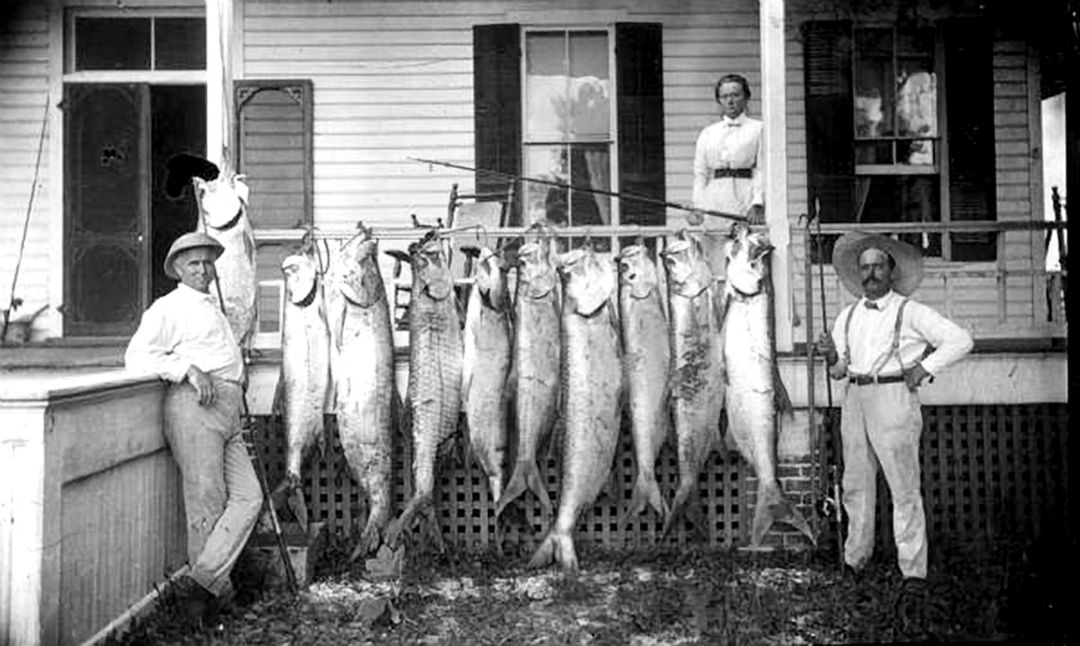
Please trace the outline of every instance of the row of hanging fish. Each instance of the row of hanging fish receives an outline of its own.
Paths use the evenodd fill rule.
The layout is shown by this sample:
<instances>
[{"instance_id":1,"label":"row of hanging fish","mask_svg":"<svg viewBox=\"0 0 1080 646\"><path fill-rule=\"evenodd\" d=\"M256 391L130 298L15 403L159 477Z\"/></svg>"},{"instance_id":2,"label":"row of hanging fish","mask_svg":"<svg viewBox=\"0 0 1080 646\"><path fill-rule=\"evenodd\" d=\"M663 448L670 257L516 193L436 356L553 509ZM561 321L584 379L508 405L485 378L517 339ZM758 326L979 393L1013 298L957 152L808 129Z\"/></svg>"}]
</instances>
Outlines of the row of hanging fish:
<instances>
[{"instance_id":1,"label":"row of hanging fish","mask_svg":"<svg viewBox=\"0 0 1080 646\"><path fill-rule=\"evenodd\" d=\"M288 480L303 516L299 468L306 449L323 441L322 414L337 411L342 446L353 475L370 497L368 519L353 557L369 552L383 542L395 546L420 516L436 542L441 543L432 500L439 452L456 433L461 412L470 452L489 480L497 515L526 491L536 495L551 526L530 563L538 567L554 561L571 570L578 565L572 535L580 514L592 505L609 480L625 409L631 422L638 475L620 524L650 507L664 519L665 536L684 515L706 534L696 483L712 451L724 444L739 451L758 474L758 493L750 544L757 548L774 521L786 521L813 538L807 523L782 495L775 476L775 399L782 399L769 327L769 298L763 282L770 245L765 235L740 228L728 247L727 281L723 288L713 279L697 241L685 235L672 239L663 253L666 282L642 245L626 246L614 260L587 247L558 254L550 238L526 242L516 250L517 286L512 299L506 278L512 263L492 248L473 250L475 273L462 323L449 266L447 241L434 230L406 251L387 252L412 265L409 376L405 404L395 403L390 312L377 261L377 242L366 229L342 247L328 272L325 299L312 251L288 257L283 264L288 294L283 330L282 405L289 441ZM395 426L412 445L413 492L399 517L390 522L390 446ZM561 489L556 511L541 479L536 459L560 425ZM664 444L672 440L678 457L679 486L670 505L663 499L654 468ZM728 434L720 438L720 415L727 409Z\"/></svg>"}]
</instances>

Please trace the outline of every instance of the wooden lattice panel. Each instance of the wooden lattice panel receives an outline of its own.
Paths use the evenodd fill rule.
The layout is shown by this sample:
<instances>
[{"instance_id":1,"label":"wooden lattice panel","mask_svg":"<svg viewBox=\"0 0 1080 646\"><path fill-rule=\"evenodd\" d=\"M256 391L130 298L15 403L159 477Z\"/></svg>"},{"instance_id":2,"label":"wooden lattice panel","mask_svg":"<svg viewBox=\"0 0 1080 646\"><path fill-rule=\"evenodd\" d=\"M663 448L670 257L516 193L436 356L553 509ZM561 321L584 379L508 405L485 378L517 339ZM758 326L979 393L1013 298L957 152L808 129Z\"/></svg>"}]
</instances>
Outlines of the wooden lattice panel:
<instances>
[{"instance_id":1,"label":"wooden lattice panel","mask_svg":"<svg viewBox=\"0 0 1080 646\"><path fill-rule=\"evenodd\" d=\"M496 536L495 514L487 479L475 463L462 464L457 452L440 459L435 490L436 510L444 541L459 548L480 549L493 544ZM653 546L664 521L650 510L633 519L620 531L617 522L631 496L635 476L634 455L629 430L624 427L607 488L592 507L580 515L575 535L577 540L612 548ZM327 418L328 442L325 456L313 449L303 470L303 486L312 520L327 522L330 530L350 536L366 518L366 497L348 472L333 416ZM751 470L734 455L713 454L699 479L698 491L709 529L708 544L714 547L742 541L749 524L746 479ZM523 510L508 510L499 524L503 545L533 547L548 529L538 500L528 491L520 499ZM283 477L286 454L284 431L279 420L266 416L256 417L253 432L258 452L265 465L271 488ZM392 454L394 514L398 513L404 505L412 479L406 447L397 437ZM655 468L664 498L671 501L678 484L678 466L673 445L667 445ZM556 508L559 500L560 466L555 456L540 460L539 473ZM670 534L664 545L700 544L702 538L686 523Z\"/></svg>"}]
</instances>

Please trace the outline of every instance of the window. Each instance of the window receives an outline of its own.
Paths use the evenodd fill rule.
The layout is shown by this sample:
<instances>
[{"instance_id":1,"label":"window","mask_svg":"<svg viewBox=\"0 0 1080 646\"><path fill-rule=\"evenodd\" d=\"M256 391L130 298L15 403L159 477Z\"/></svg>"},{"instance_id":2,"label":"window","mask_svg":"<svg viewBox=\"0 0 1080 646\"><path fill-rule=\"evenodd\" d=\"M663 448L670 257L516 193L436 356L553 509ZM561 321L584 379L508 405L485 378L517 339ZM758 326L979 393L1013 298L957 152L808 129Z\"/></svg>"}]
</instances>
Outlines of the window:
<instances>
[{"instance_id":1,"label":"window","mask_svg":"<svg viewBox=\"0 0 1080 646\"><path fill-rule=\"evenodd\" d=\"M250 191L248 215L257 238L259 230L296 228L313 222L313 87L310 80L245 80L234 83L236 113L238 172L245 174ZM274 347L279 343L281 303L284 296L281 262L292 250L292 244L260 243L257 248L258 320L255 347Z\"/></svg>"},{"instance_id":2,"label":"window","mask_svg":"<svg viewBox=\"0 0 1080 646\"><path fill-rule=\"evenodd\" d=\"M524 66L524 166L525 176L607 191L612 190L612 151L614 140L612 97L613 91L609 35L607 31L526 31ZM525 185L525 222L545 221L558 225L597 225L618 223L612 217L611 197L532 183Z\"/></svg>"},{"instance_id":3,"label":"window","mask_svg":"<svg viewBox=\"0 0 1080 646\"><path fill-rule=\"evenodd\" d=\"M662 39L661 25L652 23L619 23L612 26L589 26L578 29L524 28L517 24L485 25L474 27L474 79L476 186L478 192L506 192L507 175L521 175L644 196L660 201L665 200L664 173ZM612 198L525 182L520 185L510 220L514 225L545 219L561 224L664 224L666 215L663 207L632 200L617 202Z\"/></svg>"},{"instance_id":4,"label":"window","mask_svg":"<svg viewBox=\"0 0 1080 646\"><path fill-rule=\"evenodd\" d=\"M842 22L810 22L804 28L810 202L824 222L877 223L929 223L946 221L995 219L992 77L992 44L988 32L978 21L956 20L933 26L865 26ZM951 260L993 260L996 250L992 233L925 233L902 233L899 237L921 248L924 255ZM831 237L814 261L828 261L836 235Z\"/></svg>"},{"instance_id":5,"label":"window","mask_svg":"<svg viewBox=\"0 0 1080 646\"><path fill-rule=\"evenodd\" d=\"M71 45L66 71L167 70L204 70L206 65L205 22L203 17L174 16L160 16L130 17L82 15L72 14L69 19Z\"/></svg>"}]
</instances>

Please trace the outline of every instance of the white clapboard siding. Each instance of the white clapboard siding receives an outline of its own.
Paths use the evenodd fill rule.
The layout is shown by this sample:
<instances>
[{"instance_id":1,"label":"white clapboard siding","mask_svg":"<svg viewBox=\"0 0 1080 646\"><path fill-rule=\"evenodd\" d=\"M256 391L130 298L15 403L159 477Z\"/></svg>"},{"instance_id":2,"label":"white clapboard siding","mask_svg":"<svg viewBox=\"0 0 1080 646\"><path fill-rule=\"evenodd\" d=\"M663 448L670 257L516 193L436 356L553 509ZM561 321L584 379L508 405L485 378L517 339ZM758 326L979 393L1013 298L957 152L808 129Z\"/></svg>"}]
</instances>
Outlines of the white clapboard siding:
<instances>
[{"instance_id":1,"label":"white clapboard siding","mask_svg":"<svg viewBox=\"0 0 1080 646\"><path fill-rule=\"evenodd\" d=\"M4 153L0 158L0 310L8 307L19 247L27 214L46 105L48 82L48 25L45 3L15 3L13 15L0 25L0 148ZM49 226L53 215L50 199L49 156L50 137L47 131L41 158L41 166L27 233L24 253L14 294L23 299L26 305L16 313L28 313L47 303L52 256L49 252L50 234ZM48 319L39 316L34 327L40 328Z\"/></svg>"},{"instance_id":2,"label":"white clapboard siding","mask_svg":"<svg viewBox=\"0 0 1080 646\"><path fill-rule=\"evenodd\" d=\"M986 270L986 277L959 277L943 275L939 263L928 261L925 279L915 297L956 320L979 337L1030 334L1044 322L1035 320L1039 310L1032 301L1042 277L1030 275L1030 270L1039 265L1033 261L1031 239L1043 233L1011 232L1005 235L1003 266L1007 271L1022 272L1004 277L1004 294L999 293L999 281L994 273L996 263L974 263L969 268ZM1030 158L1029 104L1027 70L1027 49L1023 42L999 37L995 39L993 64L997 218L1002 221L1026 221L1032 218ZM808 15L793 2L789 7L787 30L788 62L788 212L793 222L798 215L807 212L805 126L805 113L802 88L803 70L799 25ZM802 233L794 234L792 247L793 291L795 310L801 321L794 329L795 342L803 342L806 337L805 259ZM831 320L853 299L840 284L831 267L826 265L826 311ZM814 265L812 274L814 335L822 330L818 274L820 267Z\"/></svg>"},{"instance_id":3,"label":"white clapboard siding","mask_svg":"<svg viewBox=\"0 0 1080 646\"><path fill-rule=\"evenodd\" d=\"M464 191L473 188L473 175L407 161L408 156L438 159L470 166L474 163L473 134L472 26L519 20L536 6L529 2L402 3L352 2L318 3L253 1L243 4L243 76L248 79L294 77L312 79L315 88L314 155L316 224L327 227L346 226L360 217L370 224L402 224L415 212L422 220L443 216L451 183L458 182ZM666 178L669 200L689 202L693 148L699 131L718 117L711 89L720 74L734 72L746 75L756 88L760 83L757 0L681 3L605 0L589 4L591 15L609 15L608 20L656 21L664 24ZM581 12L580 1L566 0L544 4L544 12ZM750 105L752 113L761 110L757 96Z\"/></svg>"}]
</instances>

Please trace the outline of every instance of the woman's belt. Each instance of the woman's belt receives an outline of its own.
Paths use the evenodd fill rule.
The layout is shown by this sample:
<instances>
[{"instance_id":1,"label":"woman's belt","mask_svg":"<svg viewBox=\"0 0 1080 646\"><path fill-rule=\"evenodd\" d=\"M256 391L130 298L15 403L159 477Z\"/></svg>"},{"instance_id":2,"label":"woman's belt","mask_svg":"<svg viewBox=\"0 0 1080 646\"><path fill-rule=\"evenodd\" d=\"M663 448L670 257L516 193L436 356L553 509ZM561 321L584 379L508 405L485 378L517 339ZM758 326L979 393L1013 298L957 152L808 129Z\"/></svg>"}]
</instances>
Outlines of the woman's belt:
<instances>
[{"instance_id":1,"label":"woman's belt","mask_svg":"<svg viewBox=\"0 0 1080 646\"><path fill-rule=\"evenodd\" d=\"M753 169L747 168L718 168L713 170L713 178L733 178L752 179Z\"/></svg>"},{"instance_id":2,"label":"woman's belt","mask_svg":"<svg viewBox=\"0 0 1080 646\"><path fill-rule=\"evenodd\" d=\"M881 384L896 383L904 381L904 375L900 374L894 375L851 375L849 379L850 384L861 385Z\"/></svg>"}]
</instances>

